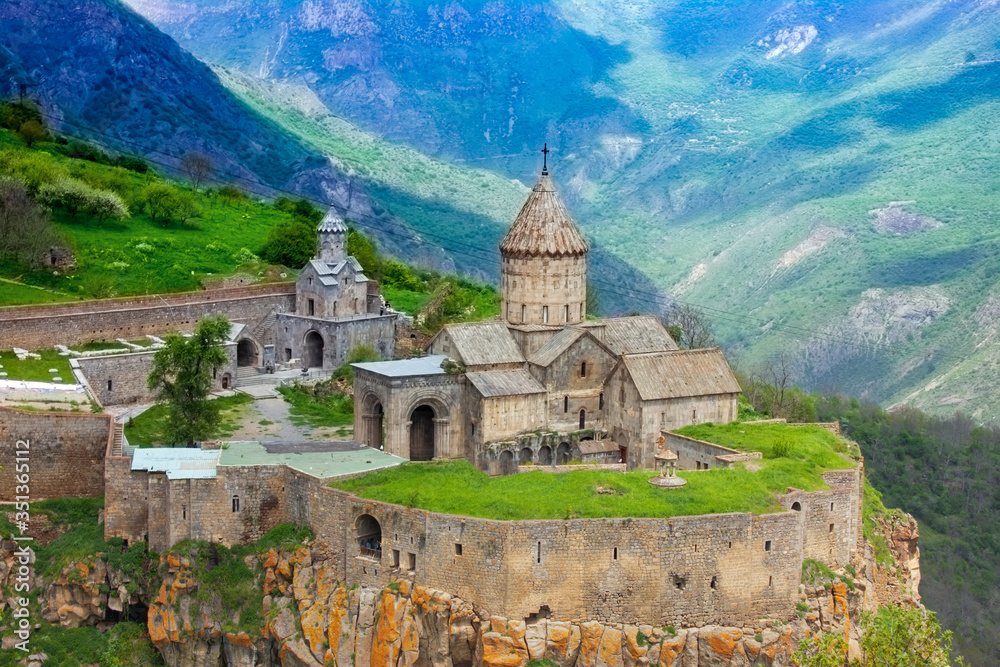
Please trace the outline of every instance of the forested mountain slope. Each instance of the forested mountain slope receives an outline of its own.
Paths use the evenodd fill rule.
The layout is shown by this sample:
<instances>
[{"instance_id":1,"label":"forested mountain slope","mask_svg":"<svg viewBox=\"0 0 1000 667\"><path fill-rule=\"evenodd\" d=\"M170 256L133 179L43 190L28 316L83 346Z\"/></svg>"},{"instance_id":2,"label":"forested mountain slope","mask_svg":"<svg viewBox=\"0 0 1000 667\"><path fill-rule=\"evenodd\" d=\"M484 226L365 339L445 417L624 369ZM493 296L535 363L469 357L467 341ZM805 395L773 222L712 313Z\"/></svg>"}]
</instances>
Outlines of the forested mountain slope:
<instances>
[{"instance_id":1,"label":"forested mountain slope","mask_svg":"<svg viewBox=\"0 0 1000 667\"><path fill-rule=\"evenodd\" d=\"M679 0L673 3L546 0L398 4L380 0L226 0L130 0L131 4L200 57L266 83L307 87L326 109L374 132L460 164L491 168L529 181L537 165L537 144L547 140L571 207L598 243L652 277L657 286L711 311L727 345L751 362L784 351L798 379L811 387L839 386L885 404L906 400L938 413L961 408L989 421L1000 417L995 391L1000 357L993 320L998 312L995 269L1000 243L995 231L1000 74L1000 6L980 0L929 3L912 0L851 1L838 3ZM446 219L448 232L462 226Z\"/></svg>"}]
</instances>

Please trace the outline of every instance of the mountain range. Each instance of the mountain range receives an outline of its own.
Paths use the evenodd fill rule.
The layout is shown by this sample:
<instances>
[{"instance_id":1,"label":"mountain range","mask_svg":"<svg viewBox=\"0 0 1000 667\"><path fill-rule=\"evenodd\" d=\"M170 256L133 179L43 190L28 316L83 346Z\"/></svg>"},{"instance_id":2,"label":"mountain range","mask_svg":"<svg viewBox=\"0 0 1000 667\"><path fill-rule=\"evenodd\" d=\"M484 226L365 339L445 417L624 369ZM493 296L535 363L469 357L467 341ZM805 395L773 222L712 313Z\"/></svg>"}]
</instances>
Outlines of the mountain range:
<instances>
[{"instance_id":1,"label":"mountain range","mask_svg":"<svg viewBox=\"0 0 1000 667\"><path fill-rule=\"evenodd\" d=\"M1000 359L995 320L1000 308L996 269L1000 243L996 229L1000 10L983 0L809 2L529 0L400 3L387 0L184 0L130 0L130 4L200 58L231 73L227 85L264 113L336 159L338 148L326 133L331 117L457 168L476 167L529 182L538 168L538 145L548 141L557 180L588 234L612 254L641 270L657 287L704 310L725 345L746 367L784 365L808 388L839 388L888 405L904 401L941 414L961 409L984 421L1000 418L995 387ZM503 221L516 197L488 175L480 215ZM463 225L429 220L416 226L472 242ZM629 289L600 274L594 285L616 297ZM475 202L475 181L440 184Z\"/></svg>"}]
</instances>

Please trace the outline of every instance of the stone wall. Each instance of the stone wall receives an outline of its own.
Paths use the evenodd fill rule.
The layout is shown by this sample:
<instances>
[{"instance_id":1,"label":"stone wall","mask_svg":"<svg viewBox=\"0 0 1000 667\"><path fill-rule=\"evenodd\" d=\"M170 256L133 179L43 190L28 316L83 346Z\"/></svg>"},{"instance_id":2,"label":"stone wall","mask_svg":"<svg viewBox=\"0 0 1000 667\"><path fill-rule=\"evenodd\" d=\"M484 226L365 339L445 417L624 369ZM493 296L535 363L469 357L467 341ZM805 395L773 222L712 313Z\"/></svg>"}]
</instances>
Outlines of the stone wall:
<instances>
[{"instance_id":1,"label":"stone wall","mask_svg":"<svg viewBox=\"0 0 1000 667\"><path fill-rule=\"evenodd\" d=\"M277 316L275 331L276 338L281 341L276 353L278 360L285 363L293 359L302 359L306 357L306 335L314 331L323 339L322 367L329 369L337 368L345 363L351 350L360 345L371 345L383 360L394 356L397 314L377 315L366 315L328 320L285 313Z\"/></svg>"},{"instance_id":2,"label":"stone wall","mask_svg":"<svg viewBox=\"0 0 1000 667\"><path fill-rule=\"evenodd\" d=\"M147 379L151 370L155 351L150 351L105 356L81 357L76 360L94 395L102 405L106 406L142 403L152 403L156 396L148 389ZM225 345L227 363L216 371L213 383L213 390L217 391L223 388L224 379L228 376L228 388L234 388L237 383L237 344Z\"/></svg>"},{"instance_id":3,"label":"stone wall","mask_svg":"<svg viewBox=\"0 0 1000 667\"><path fill-rule=\"evenodd\" d=\"M501 292L504 298L502 317L513 324L562 325L580 323L586 319L586 284L587 268L586 255L579 256L518 258L514 257L503 257L501 265Z\"/></svg>"},{"instance_id":4,"label":"stone wall","mask_svg":"<svg viewBox=\"0 0 1000 667\"><path fill-rule=\"evenodd\" d=\"M272 285L215 290L181 294L26 307L12 307L0 309L0 321L5 322L0 337L0 348L21 347L28 349L40 349L60 344L69 345L97 340L131 339L194 327L198 320L210 315L223 314L233 321L255 326L273 312L288 312L294 310L294 286L289 284Z\"/></svg>"},{"instance_id":5,"label":"stone wall","mask_svg":"<svg viewBox=\"0 0 1000 667\"><path fill-rule=\"evenodd\" d=\"M660 432L665 440L665 446L675 452L678 456L677 467L684 470L708 469L729 466L729 461L720 461L717 457L727 457L742 454L742 452L711 443L683 436L665 430ZM753 458L760 458L759 455Z\"/></svg>"},{"instance_id":6,"label":"stone wall","mask_svg":"<svg viewBox=\"0 0 1000 667\"><path fill-rule=\"evenodd\" d=\"M30 500L61 497L91 497L104 495L104 460L113 426L112 416L104 414L83 414L44 412L28 412L0 407L0 501L14 501L16 482L16 453L25 451L16 449L16 441L29 441Z\"/></svg>"},{"instance_id":7,"label":"stone wall","mask_svg":"<svg viewBox=\"0 0 1000 667\"><path fill-rule=\"evenodd\" d=\"M603 423L604 383L617 361L616 357L589 335L583 335L562 354L546 367L529 364L529 371L546 388L549 398L549 414L548 429L568 431L580 429L579 414L581 409L585 410L585 428ZM583 364L586 364L585 375Z\"/></svg>"}]
</instances>

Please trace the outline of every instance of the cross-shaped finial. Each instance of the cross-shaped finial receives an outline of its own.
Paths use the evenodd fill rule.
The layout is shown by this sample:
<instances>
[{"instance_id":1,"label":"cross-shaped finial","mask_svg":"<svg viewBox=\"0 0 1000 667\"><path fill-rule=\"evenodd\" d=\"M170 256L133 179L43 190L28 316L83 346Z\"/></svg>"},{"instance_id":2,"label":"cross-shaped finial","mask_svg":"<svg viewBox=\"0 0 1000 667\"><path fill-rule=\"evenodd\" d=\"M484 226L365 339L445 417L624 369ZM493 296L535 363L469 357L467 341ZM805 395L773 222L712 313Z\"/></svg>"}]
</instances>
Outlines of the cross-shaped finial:
<instances>
[{"instance_id":1,"label":"cross-shaped finial","mask_svg":"<svg viewBox=\"0 0 1000 667\"><path fill-rule=\"evenodd\" d=\"M550 152L547 148L547 143L545 143L541 152L543 153L543 166L542 175L548 175L547 168L547 154Z\"/></svg>"}]
</instances>

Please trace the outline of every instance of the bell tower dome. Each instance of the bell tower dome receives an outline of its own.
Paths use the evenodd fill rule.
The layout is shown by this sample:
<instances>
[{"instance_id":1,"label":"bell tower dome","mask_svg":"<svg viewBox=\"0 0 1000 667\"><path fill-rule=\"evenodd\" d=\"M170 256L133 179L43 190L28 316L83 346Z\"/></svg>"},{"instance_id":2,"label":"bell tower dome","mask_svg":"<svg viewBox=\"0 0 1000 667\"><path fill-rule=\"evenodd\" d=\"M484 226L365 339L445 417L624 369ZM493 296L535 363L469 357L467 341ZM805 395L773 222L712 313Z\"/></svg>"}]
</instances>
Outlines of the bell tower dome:
<instances>
[{"instance_id":1,"label":"bell tower dome","mask_svg":"<svg viewBox=\"0 0 1000 667\"><path fill-rule=\"evenodd\" d=\"M346 246L347 226L343 219L332 206L320 222L317 229L317 258L332 266L346 259Z\"/></svg>"},{"instance_id":2,"label":"bell tower dome","mask_svg":"<svg viewBox=\"0 0 1000 667\"><path fill-rule=\"evenodd\" d=\"M510 324L563 326L582 322L586 318L587 258L589 247L554 188L552 180L545 168L516 219L499 246L501 255L501 283L503 318Z\"/></svg>"}]
</instances>

